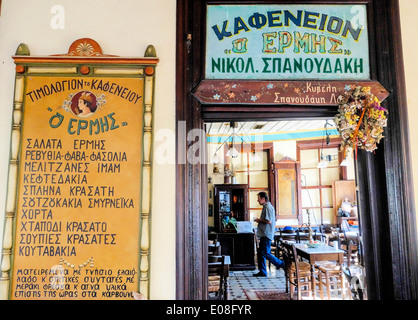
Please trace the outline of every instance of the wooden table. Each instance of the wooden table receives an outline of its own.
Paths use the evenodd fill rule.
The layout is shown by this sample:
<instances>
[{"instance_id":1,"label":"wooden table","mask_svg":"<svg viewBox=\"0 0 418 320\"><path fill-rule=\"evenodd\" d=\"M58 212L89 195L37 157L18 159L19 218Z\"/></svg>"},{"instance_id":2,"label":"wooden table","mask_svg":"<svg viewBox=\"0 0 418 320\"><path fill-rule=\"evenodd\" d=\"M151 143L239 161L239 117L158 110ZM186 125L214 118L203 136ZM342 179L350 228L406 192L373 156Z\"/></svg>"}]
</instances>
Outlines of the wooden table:
<instances>
[{"instance_id":1,"label":"wooden table","mask_svg":"<svg viewBox=\"0 0 418 320\"><path fill-rule=\"evenodd\" d=\"M311 265L314 265L316 261L338 261L339 265L343 263L344 254L345 250L337 249L327 245L323 245L317 248L310 248L306 247L305 248L306 244L295 244L296 249L299 256L308 260Z\"/></svg>"},{"instance_id":2,"label":"wooden table","mask_svg":"<svg viewBox=\"0 0 418 320\"><path fill-rule=\"evenodd\" d=\"M305 248L306 244L295 244L296 249L299 256L305 259L310 263L311 269L312 288L313 294L314 299L315 297L315 290L316 284L314 274L314 266L317 261L336 261L340 266L343 262L344 256L345 251L326 245L316 248L310 248L306 247Z\"/></svg>"}]
</instances>

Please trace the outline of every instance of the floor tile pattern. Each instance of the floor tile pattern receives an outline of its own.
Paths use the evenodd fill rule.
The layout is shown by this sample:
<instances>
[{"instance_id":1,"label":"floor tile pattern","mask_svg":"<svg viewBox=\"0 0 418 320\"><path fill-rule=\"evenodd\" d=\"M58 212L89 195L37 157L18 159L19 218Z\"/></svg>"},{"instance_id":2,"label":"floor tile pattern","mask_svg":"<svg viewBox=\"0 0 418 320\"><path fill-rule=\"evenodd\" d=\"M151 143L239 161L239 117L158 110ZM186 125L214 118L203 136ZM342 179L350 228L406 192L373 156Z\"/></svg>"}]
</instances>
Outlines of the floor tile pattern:
<instances>
[{"instance_id":1,"label":"floor tile pattern","mask_svg":"<svg viewBox=\"0 0 418 320\"><path fill-rule=\"evenodd\" d=\"M280 291L285 291L285 278L284 274L283 269L277 270L272 266L270 270L268 270L268 277L254 277L253 274L257 273L259 270L249 271L231 271L229 279L229 300L248 300L244 290L258 289L267 290L274 289Z\"/></svg>"},{"instance_id":2,"label":"floor tile pattern","mask_svg":"<svg viewBox=\"0 0 418 320\"><path fill-rule=\"evenodd\" d=\"M258 270L244 271L230 271L228 290L228 300L248 300L247 296L244 292L244 290L250 291L251 290L276 290L281 292L285 292L286 288L285 275L283 269L278 270L272 265L267 269L268 273L267 277L254 277L253 275L258 272ZM342 300L341 291L336 294L331 292L331 300ZM312 297L304 296L303 299L312 299ZM346 294L351 295L348 288L348 283L346 283L348 293ZM210 299L217 299L211 293ZM324 287L324 299L326 296L326 290ZM353 271L356 267L352 267ZM293 299L297 299L295 295ZM348 299L347 295L344 299Z\"/></svg>"}]
</instances>

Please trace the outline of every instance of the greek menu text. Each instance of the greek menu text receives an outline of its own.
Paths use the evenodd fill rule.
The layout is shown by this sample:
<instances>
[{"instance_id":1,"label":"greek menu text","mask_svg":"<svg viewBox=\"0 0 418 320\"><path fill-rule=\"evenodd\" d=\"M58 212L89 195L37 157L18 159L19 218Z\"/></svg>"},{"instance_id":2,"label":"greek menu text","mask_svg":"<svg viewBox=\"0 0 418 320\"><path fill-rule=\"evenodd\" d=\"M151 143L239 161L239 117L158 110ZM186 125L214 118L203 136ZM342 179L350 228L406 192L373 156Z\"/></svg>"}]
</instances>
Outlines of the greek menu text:
<instances>
[{"instance_id":1,"label":"greek menu text","mask_svg":"<svg viewBox=\"0 0 418 320\"><path fill-rule=\"evenodd\" d=\"M22 131L18 202L12 283L12 299L102 299L132 298L132 291L138 291L138 261L139 247L142 131L143 119L143 78L76 78L28 77L24 113L24 126Z\"/></svg>"}]
</instances>

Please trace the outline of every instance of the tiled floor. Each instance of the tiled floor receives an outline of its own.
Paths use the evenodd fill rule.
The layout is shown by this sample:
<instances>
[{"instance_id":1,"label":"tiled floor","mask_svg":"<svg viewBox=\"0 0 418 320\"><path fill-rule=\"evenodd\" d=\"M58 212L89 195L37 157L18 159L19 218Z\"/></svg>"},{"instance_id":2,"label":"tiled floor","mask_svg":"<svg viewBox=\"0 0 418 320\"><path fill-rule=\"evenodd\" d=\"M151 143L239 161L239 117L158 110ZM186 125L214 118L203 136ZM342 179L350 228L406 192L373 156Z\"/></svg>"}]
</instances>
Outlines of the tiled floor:
<instances>
[{"instance_id":1,"label":"tiled floor","mask_svg":"<svg viewBox=\"0 0 418 320\"><path fill-rule=\"evenodd\" d=\"M246 294L244 293L244 289L248 290L255 289L260 289L267 290L271 289L281 291L285 291L285 278L283 269L278 270L273 266L271 266L270 271L268 268L268 277L254 277L253 274L258 272L258 270L248 271L231 271L229 279L229 300L247 300Z\"/></svg>"},{"instance_id":2,"label":"tiled floor","mask_svg":"<svg viewBox=\"0 0 418 320\"><path fill-rule=\"evenodd\" d=\"M276 290L280 292L285 292L286 286L284 273L283 269L278 270L272 265L270 269L268 269L268 277L254 277L253 274L258 272L258 270L248 271L230 271L229 284L229 300L249 300L243 290L248 291L252 289L265 290ZM331 300L342 300L341 292L331 292ZM312 298L304 294L303 299L311 300ZM351 295L348 288L348 283L346 283L348 294ZM324 287L324 297L326 300L326 290ZM356 270L359 267L352 267L352 270ZM349 299L347 295L346 295L344 299ZM358 269L355 273L360 274Z\"/></svg>"},{"instance_id":3,"label":"tiled floor","mask_svg":"<svg viewBox=\"0 0 418 320\"><path fill-rule=\"evenodd\" d=\"M272 265L267 268L268 273L268 277L254 277L253 274L257 273L259 270L243 271L230 271L229 282L229 291L228 300L248 300L247 296L244 292L244 290L255 290L253 289L262 290L276 290L280 292L285 292L286 286L285 277L283 269L278 270ZM342 300L340 292L337 294L331 293L331 300ZM303 299L312 299L312 297L304 296ZM326 297L326 290L324 287L324 297ZM216 299L214 296L210 295L210 299ZM359 267L354 267L355 269Z\"/></svg>"}]
</instances>

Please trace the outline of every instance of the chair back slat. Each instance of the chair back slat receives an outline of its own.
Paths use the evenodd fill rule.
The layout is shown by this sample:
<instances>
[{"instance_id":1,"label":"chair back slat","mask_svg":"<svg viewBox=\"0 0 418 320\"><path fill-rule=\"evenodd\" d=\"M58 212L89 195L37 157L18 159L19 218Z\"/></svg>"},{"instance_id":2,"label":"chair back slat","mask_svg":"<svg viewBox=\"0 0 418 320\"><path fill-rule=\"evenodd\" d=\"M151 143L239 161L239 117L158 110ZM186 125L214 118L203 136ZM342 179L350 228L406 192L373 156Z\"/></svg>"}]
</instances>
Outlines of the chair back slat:
<instances>
[{"instance_id":1,"label":"chair back slat","mask_svg":"<svg viewBox=\"0 0 418 320\"><path fill-rule=\"evenodd\" d=\"M216 276L219 281L219 285L218 287L218 282L214 288L218 289L212 291L210 285L209 288L209 292L218 292L217 297L218 295L218 299L224 299L225 293L225 287L224 289L226 276L225 271L225 256L211 256L210 259L211 262L208 263L208 276L211 277Z\"/></svg>"}]
</instances>

